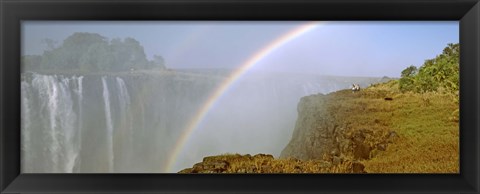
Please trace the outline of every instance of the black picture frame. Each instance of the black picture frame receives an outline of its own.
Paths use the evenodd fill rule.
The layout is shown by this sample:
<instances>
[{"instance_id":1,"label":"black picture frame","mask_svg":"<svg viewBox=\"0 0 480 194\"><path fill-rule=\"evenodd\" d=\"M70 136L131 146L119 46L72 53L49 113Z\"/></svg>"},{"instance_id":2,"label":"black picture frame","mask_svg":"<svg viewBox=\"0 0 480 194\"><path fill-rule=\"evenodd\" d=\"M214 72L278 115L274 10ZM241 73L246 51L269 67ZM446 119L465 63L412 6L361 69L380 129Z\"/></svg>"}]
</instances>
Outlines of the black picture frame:
<instances>
[{"instance_id":1,"label":"black picture frame","mask_svg":"<svg viewBox=\"0 0 480 194\"><path fill-rule=\"evenodd\" d=\"M215 192L290 193L462 193L479 193L479 163L479 139L479 118L480 32L480 4L478 0L195 0L128 0L124 1L90 0L0 0L0 20L1 24L0 41L0 71L1 75L0 84L0 193L82 193L86 192L105 193L122 193L126 192L139 193L188 193L192 192L209 193ZM21 22L25 20L410 20L453 20L460 21L460 45L461 49L460 66L460 174L335 174L301 175L296 174L274 175L253 174L248 175L164 174L20 174L20 52Z\"/></svg>"}]
</instances>

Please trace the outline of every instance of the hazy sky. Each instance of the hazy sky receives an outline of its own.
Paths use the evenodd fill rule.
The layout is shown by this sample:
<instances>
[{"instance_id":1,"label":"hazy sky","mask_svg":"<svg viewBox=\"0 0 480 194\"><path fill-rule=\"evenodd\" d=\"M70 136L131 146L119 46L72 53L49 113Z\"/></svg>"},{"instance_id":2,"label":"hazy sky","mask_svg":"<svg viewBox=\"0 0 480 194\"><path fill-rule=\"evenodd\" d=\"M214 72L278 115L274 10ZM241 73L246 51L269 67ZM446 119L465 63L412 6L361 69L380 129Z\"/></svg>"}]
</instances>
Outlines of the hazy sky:
<instances>
[{"instance_id":1,"label":"hazy sky","mask_svg":"<svg viewBox=\"0 0 480 194\"><path fill-rule=\"evenodd\" d=\"M257 69L330 75L361 76L388 76L399 77L402 70L410 65L421 66L426 59L432 58L441 53L444 47L449 43L459 43L459 26L457 21L439 22L376 22L320 22L319 26L283 45L260 61L254 68ZM227 21L192 22L182 21L135 22L88 21L79 22L73 21L56 22L48 21L27 21L22 23L22 54L41 54L47 45L41 42L47 38L55 40L60 44L67 37L76 32L88 32L97 33L110 39L131 37L139 41L150 60L154 54L163 56L168 68L234 68L242 64L264 47L279 37L307 22L265 22L253 21L249 22Z\"/></svg>"}]
</instances>

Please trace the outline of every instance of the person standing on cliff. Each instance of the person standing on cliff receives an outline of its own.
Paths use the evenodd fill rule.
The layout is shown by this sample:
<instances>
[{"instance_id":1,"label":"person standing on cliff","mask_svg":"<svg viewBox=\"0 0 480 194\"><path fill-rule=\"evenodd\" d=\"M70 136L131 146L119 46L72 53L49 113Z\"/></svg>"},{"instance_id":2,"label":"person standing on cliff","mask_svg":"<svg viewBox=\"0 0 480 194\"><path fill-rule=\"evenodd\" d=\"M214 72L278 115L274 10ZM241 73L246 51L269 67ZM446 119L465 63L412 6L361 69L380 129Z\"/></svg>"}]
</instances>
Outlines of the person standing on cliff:
<instances>
[{"instance_id":1,"label":"person standing on cliff","mask_svg":"<svg viewBox=\"0 0 480 194\"><path fill-rule=\"evenodd\" d=\"M355 93L356 91L360 91L360 86L357 84L352 84L352 92Z\"/></svg>"}]
</instances>

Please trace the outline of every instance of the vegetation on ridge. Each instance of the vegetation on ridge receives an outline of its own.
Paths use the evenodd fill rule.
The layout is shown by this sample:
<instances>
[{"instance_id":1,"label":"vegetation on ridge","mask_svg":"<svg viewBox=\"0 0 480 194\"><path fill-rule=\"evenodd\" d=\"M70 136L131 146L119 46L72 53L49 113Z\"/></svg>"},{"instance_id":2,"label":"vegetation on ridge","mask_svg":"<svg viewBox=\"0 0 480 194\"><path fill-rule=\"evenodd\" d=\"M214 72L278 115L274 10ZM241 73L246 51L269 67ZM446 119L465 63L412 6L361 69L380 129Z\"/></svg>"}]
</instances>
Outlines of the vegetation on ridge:
<instances>
[{"instance_id":1,"label":"vegetation on ridge","mask_svg":"<svg viewBox=\"0 0 480 194\"><path fill-rule=\"evenodd\" d=\"M165 69L164 59L160 56L155 55L150 62L147 58L143 48L138 41L132 38L126 38L123 40L117 38L110 40L96 33L83 33L77 32L66 38L61 45L56 46L54 40L46 39L45 41L49 48L41 55L30 55L22 56L21 60L23 71L61 71L66 70L70 72L94 72L103 71L112 72L127 71L141 69Z\"/></svg>"},{"instance_id":2,"label":"vegetation on ridge","mask_svg":"<svg viewBox=\"0 0 480 194\"><path fill-rule=\"evenodd\" d=\"M427 60L425 62L421 67L410 66L401 72L401 78L399 81L399 88L402 92L411 91L420 93L438 91L443 91L455 93L459 91L459 61L460 47L458 43L456 44L450 44L444 49L442 53L433 59Z\"/></svg>"}]
</instances>

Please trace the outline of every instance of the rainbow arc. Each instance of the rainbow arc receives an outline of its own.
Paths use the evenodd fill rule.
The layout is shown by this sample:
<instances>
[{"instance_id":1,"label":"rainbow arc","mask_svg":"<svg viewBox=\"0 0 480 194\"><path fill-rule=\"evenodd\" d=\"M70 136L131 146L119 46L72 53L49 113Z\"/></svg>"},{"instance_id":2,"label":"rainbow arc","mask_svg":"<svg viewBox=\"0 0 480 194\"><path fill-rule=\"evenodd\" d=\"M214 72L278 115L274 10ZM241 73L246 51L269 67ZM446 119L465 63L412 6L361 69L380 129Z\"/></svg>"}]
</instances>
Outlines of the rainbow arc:
<instances>
[{"instance_id":1,"label":"rainbow arc","mask_svg":"<svg viewBox=\"0 0 480 194\"><path fill-rule=\"evenodd\" d=\"M308 22L280 36L261 49L241 65L241 66L228 76L228 78L219 85L209 97L192 119L190 121L185 129L181 134L168 158L168 160L164 169L168 172L172 171L172 169L179 155L183 150L193 132L197 129L218 100L223 96L233 84L237 81L251 68L279 48L291 41L303 35L319 26L320 22Z\"/></svg>"}]
</instances>

